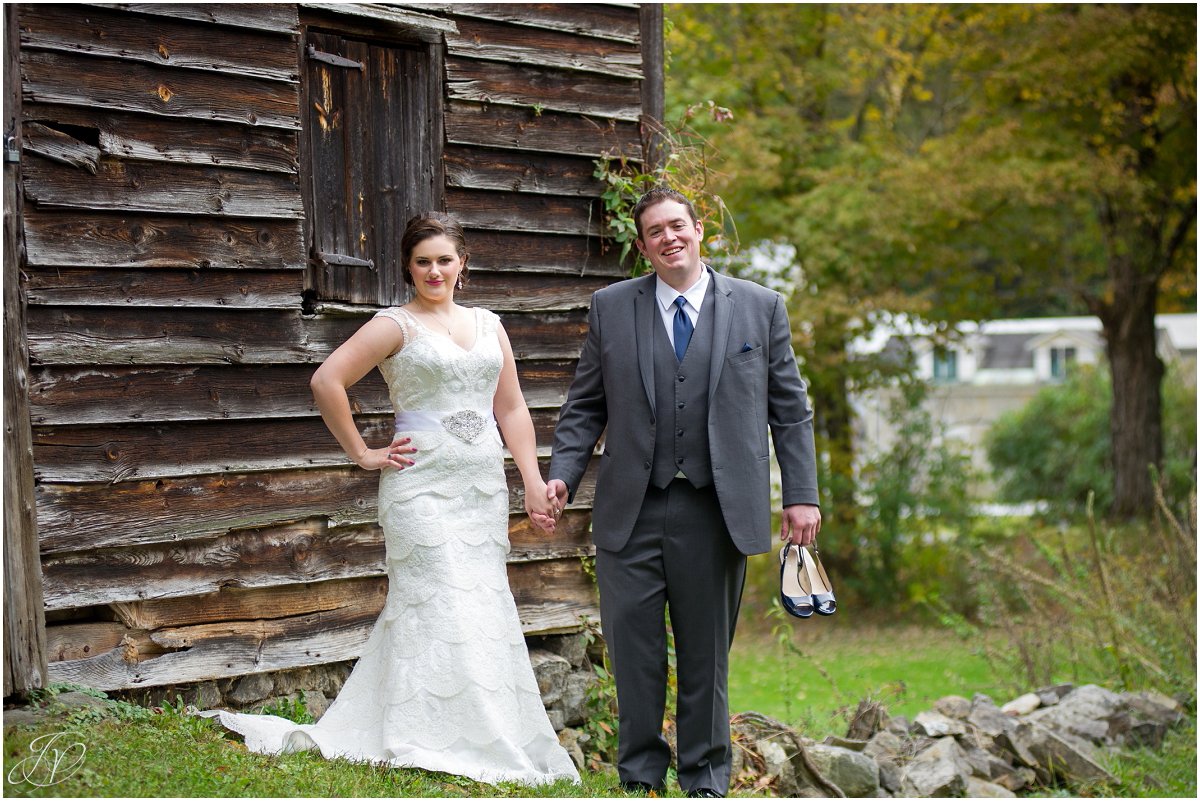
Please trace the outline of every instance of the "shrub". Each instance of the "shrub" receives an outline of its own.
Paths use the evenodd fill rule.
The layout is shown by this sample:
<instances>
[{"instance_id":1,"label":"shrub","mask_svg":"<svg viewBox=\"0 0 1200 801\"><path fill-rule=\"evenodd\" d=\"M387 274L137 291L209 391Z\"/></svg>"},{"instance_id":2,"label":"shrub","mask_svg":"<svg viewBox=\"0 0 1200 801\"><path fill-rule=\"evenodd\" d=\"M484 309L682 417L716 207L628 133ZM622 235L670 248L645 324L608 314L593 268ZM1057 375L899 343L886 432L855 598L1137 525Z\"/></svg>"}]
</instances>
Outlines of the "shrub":
<instances>
[{"instance_id":1,"label":"shrub","mask_svg":"<svg viewBox=\"0 0 1200 801\"><path fill-rule=\"evenodd\" d=\"M1093 492L1095 509L1103 514L1110 508L1113 498L1110 417L1112 390L1108 370L1081 366L1066 382L1043 389L1024 407L997 420L986 437L986 447L1002 500L1010 502L1045 501L1057 513L1079 517ZM1196 477L1196 392L1194 382L1188 381L1172 369L1163 380L1164 491L1168 499L1185 499Z\"/></svg>"}]
</instances>

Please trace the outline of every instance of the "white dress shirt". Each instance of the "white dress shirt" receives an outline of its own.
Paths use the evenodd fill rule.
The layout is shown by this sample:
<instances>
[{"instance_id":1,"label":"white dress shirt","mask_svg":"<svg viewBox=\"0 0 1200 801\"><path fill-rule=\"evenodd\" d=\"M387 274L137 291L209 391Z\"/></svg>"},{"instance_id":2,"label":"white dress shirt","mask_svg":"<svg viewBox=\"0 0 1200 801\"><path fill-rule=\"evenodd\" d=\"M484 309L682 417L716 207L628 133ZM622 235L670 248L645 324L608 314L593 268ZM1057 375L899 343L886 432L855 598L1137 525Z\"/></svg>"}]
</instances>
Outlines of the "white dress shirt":
<instances>
[{"instance_id":1,"label":"white dress shirt","mask_svg":"<svg viewBox=\"0 0 1200 801\"><path fill-rule=\"evenodd\" d=\"M701 275L695 283L683 292L679 292L663 281L660 277L656 277L656 295L662 320L672 347L674 347L674 319L676 312L675 299L681 295L685 298L684 312L688 315L694 328L697 322L710 278L707 267L702 265Z\"/></svg>"}]
</instances>

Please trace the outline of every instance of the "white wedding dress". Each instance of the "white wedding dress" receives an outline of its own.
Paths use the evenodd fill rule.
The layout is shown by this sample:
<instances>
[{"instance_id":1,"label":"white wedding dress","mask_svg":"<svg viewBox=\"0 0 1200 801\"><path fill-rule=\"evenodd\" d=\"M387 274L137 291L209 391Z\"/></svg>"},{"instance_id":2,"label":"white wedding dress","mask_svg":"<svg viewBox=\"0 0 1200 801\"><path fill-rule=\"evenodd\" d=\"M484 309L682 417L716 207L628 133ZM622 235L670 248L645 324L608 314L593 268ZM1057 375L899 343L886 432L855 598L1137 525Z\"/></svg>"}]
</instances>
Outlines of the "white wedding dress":
<instances>
[{"instance_id":1,"label":"white wedding dress","mask_svg":"<svg viewBox=\"0 0 1200 801\"><path fill-rule=\"evenodd\" d=\"M495 314L476 308L476 340L469 350L430 330L404 309L392 308L377 313L396 322L404 332L404 348L380 364L397 417L397 436L411 436L415 465L381 472L378 517L385 536L389 588L385 605L355 667L333 704L316 724L299 725L278 717L218 711L204 713L244 736L247 749L265 754L319 748L325 757L442 771L489 783L511 781L534 785L579 777L571 758L559 743L542 704L507 577L508 501L501 439L492 419L492 402L502 362Z\"/></svg>"}]
</instances>

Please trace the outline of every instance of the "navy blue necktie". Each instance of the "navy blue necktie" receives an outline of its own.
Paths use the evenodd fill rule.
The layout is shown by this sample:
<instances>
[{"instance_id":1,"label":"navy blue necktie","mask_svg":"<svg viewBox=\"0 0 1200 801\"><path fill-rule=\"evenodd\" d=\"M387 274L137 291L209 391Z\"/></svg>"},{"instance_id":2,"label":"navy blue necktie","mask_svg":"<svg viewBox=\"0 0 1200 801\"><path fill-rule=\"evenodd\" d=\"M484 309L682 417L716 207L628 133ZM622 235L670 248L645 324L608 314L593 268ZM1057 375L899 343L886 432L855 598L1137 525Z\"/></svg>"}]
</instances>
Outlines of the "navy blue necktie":
<instances>
[{"instance_id":1,"label":"navy blue necktie","mask_svg":"<svg viewBox=\"0 0 1200 801\"><path fill-rule=\"evenodd\" d=\"M686 353L694 327L685 309L686 299L681 295L675 299L674 303L677 307L673 322L674 347L678 362L682 362Z\"/></svg>"}]
</instances>

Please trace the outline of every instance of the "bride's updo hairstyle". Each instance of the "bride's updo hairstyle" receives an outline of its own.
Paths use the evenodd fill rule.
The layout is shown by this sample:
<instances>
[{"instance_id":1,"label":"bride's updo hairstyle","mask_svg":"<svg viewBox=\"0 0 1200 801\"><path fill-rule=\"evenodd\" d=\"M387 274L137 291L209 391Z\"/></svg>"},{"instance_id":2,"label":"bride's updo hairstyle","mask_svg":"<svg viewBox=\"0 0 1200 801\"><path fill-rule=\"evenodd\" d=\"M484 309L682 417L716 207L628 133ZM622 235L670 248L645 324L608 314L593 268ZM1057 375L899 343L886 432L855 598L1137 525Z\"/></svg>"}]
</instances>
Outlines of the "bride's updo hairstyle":
<instances>
[{"instance_id":1,"label":"bride's updo hairstyle","mask_svg":"<svg viewBox=\"0 0 1200 801\"><path fill-rule=\"evenodd\" d=\"M454 243L457 253L463 264L459 279L463 285L467 282L469 273L468 261L469 255L462 226L448 214L431 210L411 218L408 222L400 243L403 275L405 283L412 285L414 281L409 269L413 251L418 244L427 239L438 236L444 236Z\"/></svg>"}]
</instances>

